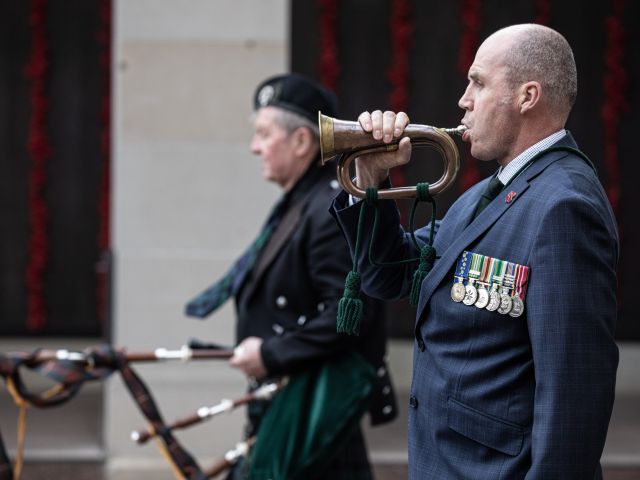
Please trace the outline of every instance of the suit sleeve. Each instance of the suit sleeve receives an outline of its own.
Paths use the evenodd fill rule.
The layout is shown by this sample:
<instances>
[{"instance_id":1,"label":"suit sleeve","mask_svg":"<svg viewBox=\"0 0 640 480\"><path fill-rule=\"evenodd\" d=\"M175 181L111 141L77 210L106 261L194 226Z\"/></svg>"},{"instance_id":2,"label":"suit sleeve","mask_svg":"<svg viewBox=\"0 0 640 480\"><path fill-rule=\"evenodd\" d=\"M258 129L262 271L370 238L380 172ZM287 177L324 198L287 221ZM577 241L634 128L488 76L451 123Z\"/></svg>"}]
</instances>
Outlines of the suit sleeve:
<instances>
[{"instance_id":1,"label":"suit sleeve","mask_svg":"<svg viewBox=\"0 0 640 480\"><path fill-rule=\"evenodd\" d=\"M616 267L618 251L615 228L605 208L593 204L583 197L575 196L556 201L544 214L530 260L531 272L526 300L527 319L536 378L532 432L532 467L526 479L553 478L594 478L604 444L613 403L618 353L614 338L616 310Z\"/></svg>"},{"instance_id":2,"label":"suit sleeve","mask_svg":"<svg viewBox=\"0 0 640 480\"><path fill-rule=\"evenodd\" d=\"M369 246L372 235L374 220L373 208L367 208L362 230L358 259L358 269L362 278L362 288L364 292L374 298L385 300L395 300L406 297L409 293L411 286L411 279L417 263L413 263L381 267L372 264L369 260ZM418 257L418 253L401 226L399 214L395 201L384 200L378 202L379 214L373 249L374 259L377 263L395 262ZM352 257L355 256L358 222L362 201L349 207L346 200L347 196L344 192L332 203L331 213L335 217L348 244ZM423 228L415 232L419 245L423 245L427 229Z\"/></svg>"},{"instance_id":3,"label":"suit sleeve","mask_svg":"<svg viewBox=\"0 0 640 480\"><path fill-rule=\"evenodd\" d=\"M317 302L324 304L324 309L311 318L308 318L303 328L265 339L261 351L264 363L270 374L292 373L303 369L311 363L336 354L349 348L353 348L357 339L336 332L336 324L337 304L343 293L346 275L352 266L347 246L334 220L324 207L313 209L307 220L301 227L306 240L304 261L308 272L310 285ZM365 305L364 323L372 316L367 314Z\"/></svg>"}]
</instances>

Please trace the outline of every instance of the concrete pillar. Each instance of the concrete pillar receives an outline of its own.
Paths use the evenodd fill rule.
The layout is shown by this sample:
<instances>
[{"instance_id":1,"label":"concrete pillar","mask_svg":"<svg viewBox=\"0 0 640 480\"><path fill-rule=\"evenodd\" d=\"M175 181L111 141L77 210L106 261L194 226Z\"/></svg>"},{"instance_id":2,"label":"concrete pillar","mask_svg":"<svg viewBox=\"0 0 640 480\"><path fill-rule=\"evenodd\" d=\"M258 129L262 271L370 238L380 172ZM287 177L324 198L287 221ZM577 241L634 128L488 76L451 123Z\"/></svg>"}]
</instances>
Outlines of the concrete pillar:
<instances>
[{"instance_id":1,"label":"concrete pillar","mask_svg":"<svg viewBox=\"0 0 640 480\"><path fill-rule=\"evenodd\" d=\"M117 0L114 13L113 218L113 243L115 257L113 343L136 351L158 347L179 348L190 337L231 344L233 340L233 311L230 304L204 322L187 318L182 314L184 303L223 274L257 232L279 190L261 179L259 160L249 153L251 100L254 88L264 77L287 70L288 1L282 0ZM205 362L187 364L152 364L137 368L151 389L166 419L179 417L224 398L231 398L244 392L245 380L223 362ZM131 429L146 425L119 378L112 378L107 385L105 401L105 440L110 469L115 474L144 467L168 469L154 446L139 447L128 440ZM192 429L179 437L204 467L240 440L243 410Z\"/></svg>"}]
</instances>

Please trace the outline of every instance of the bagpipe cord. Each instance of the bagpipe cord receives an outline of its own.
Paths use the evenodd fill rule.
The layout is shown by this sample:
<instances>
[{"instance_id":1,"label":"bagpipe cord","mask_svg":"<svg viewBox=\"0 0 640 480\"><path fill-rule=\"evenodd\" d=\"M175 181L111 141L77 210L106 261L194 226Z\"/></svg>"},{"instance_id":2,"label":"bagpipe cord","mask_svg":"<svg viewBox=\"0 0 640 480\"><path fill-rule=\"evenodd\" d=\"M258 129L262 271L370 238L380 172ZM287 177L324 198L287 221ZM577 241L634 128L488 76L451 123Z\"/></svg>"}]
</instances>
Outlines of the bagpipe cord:
<instances>
[{"instance_id":1,"label":"bagpipe cord","mask_svg":"<svg viewBox=\"0 0 640 480\"><path fill-rule=\"evenodd\" d=\"M7 377L7 388L15 403L19 410L17 426L16 451L13 472L13 479L18 480L21 476L24 460L24 447L26 435L26 417L27 411L31 404L24 398L20 394L12 377ZM51 398L59 393L63 388L61 383L52 387L41 395L44 401Z\"/></svg>"}]
</instances>

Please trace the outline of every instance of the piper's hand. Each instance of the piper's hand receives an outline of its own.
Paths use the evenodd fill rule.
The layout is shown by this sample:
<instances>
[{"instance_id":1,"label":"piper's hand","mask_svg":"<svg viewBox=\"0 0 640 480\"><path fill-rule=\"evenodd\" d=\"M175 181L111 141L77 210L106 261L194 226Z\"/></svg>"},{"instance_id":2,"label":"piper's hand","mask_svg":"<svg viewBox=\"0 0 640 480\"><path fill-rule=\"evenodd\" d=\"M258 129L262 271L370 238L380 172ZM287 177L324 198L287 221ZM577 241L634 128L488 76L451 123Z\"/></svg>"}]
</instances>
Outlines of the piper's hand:
<instances>
[{"instance_id":1,"label":"piper's hand","mask_svg":"<svg viewBox=\"0 0 640 480\"><path fill-rule=\"evenodd\" d=\"M369 154L365 156L356 158L356 174L358 187L365 189L369 187L376 187L389 176L389 169L408 163L411 155L411 146L410 139L404 138L399 143L398 149L394 151ZM365 111L358 117L358 121L365 132L370 132L375 140L381 140L385 143L389 143L393 140L402 136L405 128L409 122L409 118L406 113L402 112L395 113L390 111L381 112L379 109L371 113Z\"/></svg>"},{"instance_id":2,"label":"piper's hand","mask_svg":"<svg viewBox=\"0 0 640 480\"><path fill-rule=\"evenodd\" d=\"M262 360L261 353L261 347L263 340L257 337L249 337L244 340L234 349L234 353L229 362L230 366L239 369L248 377L252 377L256 379L261 379L267 375L267 371Z\"/></svg>"}]
</instances>

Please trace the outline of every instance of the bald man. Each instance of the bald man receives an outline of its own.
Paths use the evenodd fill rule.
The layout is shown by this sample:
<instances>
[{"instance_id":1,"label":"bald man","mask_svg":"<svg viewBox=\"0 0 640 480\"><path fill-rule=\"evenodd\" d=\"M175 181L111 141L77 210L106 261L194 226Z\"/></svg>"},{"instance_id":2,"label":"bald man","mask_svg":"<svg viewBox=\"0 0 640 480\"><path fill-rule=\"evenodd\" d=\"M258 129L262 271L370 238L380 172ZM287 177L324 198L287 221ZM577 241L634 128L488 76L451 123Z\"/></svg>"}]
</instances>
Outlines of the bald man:
<instances>
[{"instance_id":1,"label":"bald man","mask_svg":"<svg viewBox=\"0 0 640 480\"><path fill-rule=\"evenodd\" d=\"M414 368L409 405L409 467L411 479L602 479L600 460L613 404L618 352L614 339L618 242L615 218L591 162L583 155L565 125L577 94L577 75L572 50L560 33L537 24L509 26L488 37L478 50L468 74L469 83L458 104L464 111L464 141L470 144L471 154L480 161L498 162L497 173L467 190L451 207L439 225L434 244L439 258L422 284L415 329ZM395 299L409 294L413 269L405 265L381 269L367 262L365 245L359 263L365 293L378 298ZM380 201L380 222L375 249L381 262L419 256L400 224L394 201ZM389 168L409 162L411 147L409 139L402 139L398 151L357 159L357 183L361 188L385 186ZM409 120L405 112L365 112L358 118L363 129L385 143L401 136ZM359 209L343 193L334 202L334 213L353 246ZM423 244L428 237L427 229L416 232Z\"/></svg>"}]
</instances>

